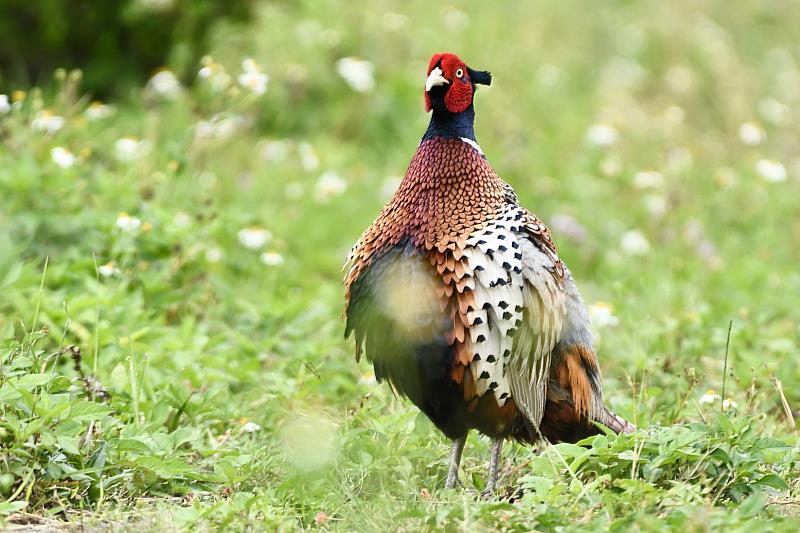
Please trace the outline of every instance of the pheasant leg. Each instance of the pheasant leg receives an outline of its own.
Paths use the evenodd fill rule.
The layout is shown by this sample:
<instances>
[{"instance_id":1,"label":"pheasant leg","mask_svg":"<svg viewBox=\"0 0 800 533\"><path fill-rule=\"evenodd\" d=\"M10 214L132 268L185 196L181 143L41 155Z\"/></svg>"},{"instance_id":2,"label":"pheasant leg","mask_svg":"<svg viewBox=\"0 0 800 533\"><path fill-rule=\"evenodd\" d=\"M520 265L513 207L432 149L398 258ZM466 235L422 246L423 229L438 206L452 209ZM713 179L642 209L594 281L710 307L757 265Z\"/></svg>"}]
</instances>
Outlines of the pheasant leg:
<instances>
[{"instance_id":1,"label":"pheasant leg","mask_svg":"<svg viewBox=\"0 0 800 533\"><path fill-rule=\"evenodd\" d=\"M452 489L459 483L458 476L458 472L459 466L466 440L466 433L463 437L453 440L452 445L449 466L445 488Z\"/></svg>"},{"instance_id":2,"label":"pheasant leg","mask_svg":"<svg viewBox=\"0 0 800 533\"><path fill-rule=\"evenodd\" d=\"M502 438L492 439L491 453L489 465L489 474L486 486L482 494L485 499L492 496L495 490L498 478L501 453L504 439Z\"/></svg>"}]
</instances>

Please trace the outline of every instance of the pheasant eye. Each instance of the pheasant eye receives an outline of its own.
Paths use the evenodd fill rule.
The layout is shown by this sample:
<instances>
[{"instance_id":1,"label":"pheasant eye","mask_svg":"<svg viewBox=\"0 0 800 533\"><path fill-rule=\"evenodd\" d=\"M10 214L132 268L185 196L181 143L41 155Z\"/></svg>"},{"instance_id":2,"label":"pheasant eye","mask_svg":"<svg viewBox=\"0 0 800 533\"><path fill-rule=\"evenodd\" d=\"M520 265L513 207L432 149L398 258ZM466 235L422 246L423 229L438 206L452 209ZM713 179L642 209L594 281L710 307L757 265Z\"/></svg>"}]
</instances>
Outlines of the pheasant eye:
<instances>
[{"instance_id":1,"label":"pheasant eye","mask_svg":"<svg viewBox=\"0 0 800 533\"><path fill-rule=\"evenodd\" d=\"M456 72L456 77L461 78L463 77L463 71L460 67Z\"/></svg>"}]
</instances>

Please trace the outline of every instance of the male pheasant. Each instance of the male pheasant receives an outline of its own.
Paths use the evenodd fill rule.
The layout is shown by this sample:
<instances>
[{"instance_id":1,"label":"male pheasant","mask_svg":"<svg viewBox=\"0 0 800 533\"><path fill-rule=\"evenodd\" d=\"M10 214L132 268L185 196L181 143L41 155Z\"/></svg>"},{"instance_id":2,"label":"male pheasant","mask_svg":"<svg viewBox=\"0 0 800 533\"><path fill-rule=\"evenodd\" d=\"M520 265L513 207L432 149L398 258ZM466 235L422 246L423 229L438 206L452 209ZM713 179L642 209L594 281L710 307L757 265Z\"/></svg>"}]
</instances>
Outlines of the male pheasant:
<instances>
[{"instance_id":1,"label":"male pheasant","mask_svg":"<svg viewBox=\"0 0 800 533\"><path fill-rule=\"evenodd\" d=\"M629 432L636 428L603 406L600 371L596 359L587 311L569 270L559 258L547 227L534 214L520 206L514 190L495 173L475 140L473 99L477 84L490 85L491 73L471 69L454 54L442 53L432 56L425 85L425 109L433 115L399 188L349 253L346 280L346 335L355 334L357 360L363 352L373 364L377 380L388 380L395 392L408 397L453 442L446 487L454 487L458 480L458 467L468 431L473 428L493 439L486 493L495 489L503 440L509 436L530 444L540 439L574 442L599 431L594 422L602 423L616 432Z\"/></svg>"}]
</instances>

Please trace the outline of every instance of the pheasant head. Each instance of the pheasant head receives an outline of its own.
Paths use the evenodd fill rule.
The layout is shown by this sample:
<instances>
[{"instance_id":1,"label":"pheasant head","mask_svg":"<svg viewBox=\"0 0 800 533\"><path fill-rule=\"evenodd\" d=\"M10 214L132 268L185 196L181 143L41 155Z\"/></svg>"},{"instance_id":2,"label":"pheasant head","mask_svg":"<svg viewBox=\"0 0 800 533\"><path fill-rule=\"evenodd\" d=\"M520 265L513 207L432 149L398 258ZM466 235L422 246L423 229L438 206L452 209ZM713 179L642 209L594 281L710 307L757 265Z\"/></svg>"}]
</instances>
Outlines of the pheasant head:
<instances>
[{"instance_id":1,"label":"pheasant head","mask_svg":"<svg viewBox=\"0 0 800 533\"><path fill-rule=\"evenodd\" d=\"M456 114L464 112L472 105L476 84L491 85L492 76L489 72L474 70L466 65L459 57L451 53L437 53L430 60L425 86L425 111L444 112Z\"/></svg>"}]
</instances>

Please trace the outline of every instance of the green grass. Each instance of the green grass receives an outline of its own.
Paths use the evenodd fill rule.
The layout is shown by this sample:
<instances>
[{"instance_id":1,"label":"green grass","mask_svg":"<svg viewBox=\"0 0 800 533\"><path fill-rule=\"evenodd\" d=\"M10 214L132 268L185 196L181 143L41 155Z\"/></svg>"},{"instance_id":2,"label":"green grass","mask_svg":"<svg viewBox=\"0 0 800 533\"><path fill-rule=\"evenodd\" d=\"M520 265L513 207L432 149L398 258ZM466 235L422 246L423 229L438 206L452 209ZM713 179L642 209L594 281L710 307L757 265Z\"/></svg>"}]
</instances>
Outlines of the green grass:
<instances>
[{"instance_id":1,"label":"green grass","mask_svg":"<svg viewBox=\"0 0 800 533\"><path fill-rule=\"evenodd\" d=\"M145 89L114 105L111 117L88 121L76 75L65 75L43 90L2 85L0 92L26 91L12 110L0 117L0 517L18 523L157 530L231 529L434 530L796 531L800 522L800 460L797 431L788 418L800 405L798 269L800 174L800 57L795 36L800 17L796 2L470 2L451 9L415 2L263 4L251 30L218 29L213 56L235 79L242 56L253 56L271 78L263 97L232 89L216 93L200 80L170 101ZM495 84L477 95L477 138L498 173L515 186L523 203L552 225L555 241L595 313L608 405L643 429L633 436L598 436L580 446L506 447L498 499L481 501L489 442L473 435L467 443L460 490L443 489L449 444L414 408L377 384L343 337L341 265L349 248L386 200L395 176L402 175L426 124L421 93L428 56L443 49L457 52L473 67L493 71ZM351 90L336 71L337 59L360 55L374 64L376 87L366 94ZM46 135L31 124L43 108L66 119L60 131ZM267 229L273 238L255 250L243 246L238 233L249 226ZM590 143L586 133L595 123L614 127L618 139L608 147ZM117 139L134 136L146 143L133 160L119 159ZM738 128L753 121L766 137L756 146L742 142ZM708 389L723 390L737 408L699 402ZM51 157L53 147L64 147L78 158L71 168L60 168ZM783 163L786 180L768 182L761 159ZM223 138L201 138L213 117L235 133ZM318 179L332 171L348 185L341 194ZM723 367L729 321L732 325L727 379ZM281 253L283 264L265 264L263 252Z\"/></svg>"}]
</instances>

